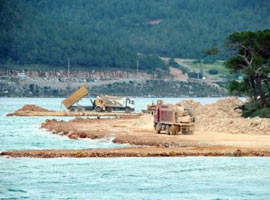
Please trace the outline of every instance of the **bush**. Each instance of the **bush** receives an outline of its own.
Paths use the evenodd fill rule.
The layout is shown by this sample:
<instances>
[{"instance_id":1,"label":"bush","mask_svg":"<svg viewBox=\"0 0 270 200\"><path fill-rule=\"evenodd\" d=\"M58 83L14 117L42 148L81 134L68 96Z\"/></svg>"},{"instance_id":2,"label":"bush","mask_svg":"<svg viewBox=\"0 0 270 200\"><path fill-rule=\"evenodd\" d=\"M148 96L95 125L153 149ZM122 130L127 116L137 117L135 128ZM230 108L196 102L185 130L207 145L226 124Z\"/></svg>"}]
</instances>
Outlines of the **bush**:
<instances>
[{"instance_id":1,"label":"bush","mask_svg":"<svg viewBox=\"0 0 270 200\"><path fill-rule=\"evenodd\" d=\"M263 109L260 109L260 102L258 101L250 103L243 104L245 105L239 107L243 112L242 111L242 116L246 118L249 117L253 117L270 118L270 104L267 104L267 107ZM267 101L268 103L270 99L268 99Z\"/></svg>"},{"instance_id":2,"label":"bush","mask_svg":"<svg viewBox=\"0 0 270 200\"><path fill-rule=\"evenodd\" d=\"M212 70L208 70L208 73L212 75L217 75L218 73L218 71L214 69L210 69Z\"/></svg>"}]
</instances>

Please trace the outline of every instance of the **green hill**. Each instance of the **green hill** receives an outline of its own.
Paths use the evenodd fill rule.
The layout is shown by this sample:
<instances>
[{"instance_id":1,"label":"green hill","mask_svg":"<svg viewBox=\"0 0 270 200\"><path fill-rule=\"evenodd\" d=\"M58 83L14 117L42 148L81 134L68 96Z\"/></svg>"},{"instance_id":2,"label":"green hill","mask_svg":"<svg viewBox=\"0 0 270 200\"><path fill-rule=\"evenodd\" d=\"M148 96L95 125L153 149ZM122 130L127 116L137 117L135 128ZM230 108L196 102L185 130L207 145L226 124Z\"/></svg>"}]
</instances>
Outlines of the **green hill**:
<instances>
[{"instance_id":1,"label":"green hill","mask_svg":"<svg viewBox=\"0 0 270 200\"><path fill-rule=\"evenodd\" d=\"M214 59L222 59L226 58L224 51L224 42L226 37L234 31L253 30L270 28L270 1L266 0L253 1L249 0L146 0L93 0L89 1L81 0L13 0L1 0L0 5L0 63L21 65L30 64L36 64L54 66L65 66L69 57L73 65L84 67L105 67L125 69L136 69L136 59L140 60L140 70L152 70L158 68L166 68L165 64L157 56L198 59L205 58L201 50L215 46L221 49L221 54Z\"/></svg>"}]
</instances>

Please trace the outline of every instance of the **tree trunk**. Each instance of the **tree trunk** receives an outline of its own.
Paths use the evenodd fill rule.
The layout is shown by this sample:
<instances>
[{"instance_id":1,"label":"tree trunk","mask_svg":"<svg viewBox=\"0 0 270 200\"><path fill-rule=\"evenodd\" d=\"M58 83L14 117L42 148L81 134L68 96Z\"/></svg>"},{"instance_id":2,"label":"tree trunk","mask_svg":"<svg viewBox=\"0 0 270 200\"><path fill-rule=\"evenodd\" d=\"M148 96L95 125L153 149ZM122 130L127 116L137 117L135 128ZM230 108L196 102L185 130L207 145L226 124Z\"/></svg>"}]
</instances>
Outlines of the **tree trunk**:
<instances>
[{"instance_id":1,"label":"tree trunk","mask_svg":"<svg viewBox=\"0 0 270 200\"><path fill-rule=\"evenodd\" d=\"M252 89L253 95L253 100L256 101L257 99L257 93L256 89L255 80L254 79L250 77L249 80L249 84Z\"/></svg>"},{"instance_id":2,"label":"tree trunk","mask_svg":"<svg viewBox=\"0 0 270 200\"><path fill-rule=\"evenodd\" d=\"M256 81L256 85L260 96L260 105L261 109L265 108L266 106L266 99L265 94L262 87L261 79L259 75L257 75L255 81Z\"/></svg>"},{"instance_id":3,"label":"tree trunk","mask_svg":"<svg viewBox=\"0 0 270 200\"><path fill-rule=\"evenodd\" d=\"M264 80L266 87L267 87L268 95L270 95L270 82L269 82L266 80Z\"/></svg>"}]
</instances>

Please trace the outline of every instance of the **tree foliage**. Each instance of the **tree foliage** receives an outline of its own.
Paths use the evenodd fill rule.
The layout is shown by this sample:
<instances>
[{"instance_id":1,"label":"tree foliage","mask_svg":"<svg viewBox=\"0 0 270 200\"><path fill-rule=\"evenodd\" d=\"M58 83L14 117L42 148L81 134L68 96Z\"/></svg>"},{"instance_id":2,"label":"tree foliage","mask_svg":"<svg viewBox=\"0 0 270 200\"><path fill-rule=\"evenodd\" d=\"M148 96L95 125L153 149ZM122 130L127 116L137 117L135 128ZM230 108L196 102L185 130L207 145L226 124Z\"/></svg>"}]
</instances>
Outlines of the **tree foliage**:
<instances>
[{"instance_id":1,"label":"tree foliage","mask_svg":"<svg viewBox=\"0 0 270 200\"><path fill-rule=\"evenodd\" d=\"M138 59L150 59L153 63L148 60L140 61L146 65L141 67L145 69L154 68L156 64L164 66L157 56L190 58L200 59L205 57L203 50L214 46L221 50L219 58L225 58L223 44L227 35L234 31L255 30L269 28L270 10L270 1L230 0L146 0L127 0L123 1L115 0L93 0L89 1L83 0L1 0L0 5L0 63L65 65L69 57L74 65L102 67L127 68L135 69L139 53L145 55Z\"/></svg>"},{"instance_id":2,"label":"tree foliage","mask_svg":"<svg viewBox=\"0 0 270 200\"><path fill-rule=\"evenodd\" d=\"M254 101L260 100L261 108L265 108L267 104L266 101L266 97L270 92L270 53L270 30L265 30L261 31L254 31L236 32L230 35L227 40L227 46L231 51L233 53L231 58L228 59L225 64L231 71L235 73L240 72L245 76L243 81L237 84L236 82L232 82L230 87L231 91L237 91L244 93L248 92Z\"/></svg>"}]
</instances>

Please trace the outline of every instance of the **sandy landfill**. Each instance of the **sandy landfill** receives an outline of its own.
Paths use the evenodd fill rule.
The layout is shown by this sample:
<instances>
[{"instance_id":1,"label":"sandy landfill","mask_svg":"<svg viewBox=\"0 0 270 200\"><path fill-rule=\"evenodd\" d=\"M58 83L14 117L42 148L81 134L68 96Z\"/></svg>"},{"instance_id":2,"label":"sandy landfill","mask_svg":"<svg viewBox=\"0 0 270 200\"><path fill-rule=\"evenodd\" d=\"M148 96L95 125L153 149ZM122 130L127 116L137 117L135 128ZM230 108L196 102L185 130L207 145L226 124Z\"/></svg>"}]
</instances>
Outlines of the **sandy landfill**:
<instances>
[{"instance_id":1,"label":"sandy landfill","mask_svg":"<svg viewBox=\"0 0 270 200\"><path fill-rule=\"evenodd\" d=\"M203 105L192 100L187 100L179 102L183 106L191 109L195 117L195 130L194 134L180 135L174 135L156 134L153 125L153 116L150 114L118 114L116 118L97 118L79 117L82 116L88 116L84 113L79 113L81 115L70 121L47 120L40 126L53 134L61 135L72 139L83 139L87 138L94 139L112 138L113 143L127 144L131 145L120 148L104 149L62 150L33 150L6 152L2 152L1 155L16 157L42 157L46 158L55 157L128 157L165 156L270 156L270 119L254 118L241 118L241 110L237 108L243 104L242 101L234 97L219 99L216 103ZM7 116L23 116L24 112L28 116L43 116L42 113L50 113L54 116L54 111L45 110L37 106L29 105Z\"/></svg>"}]
</instances>

